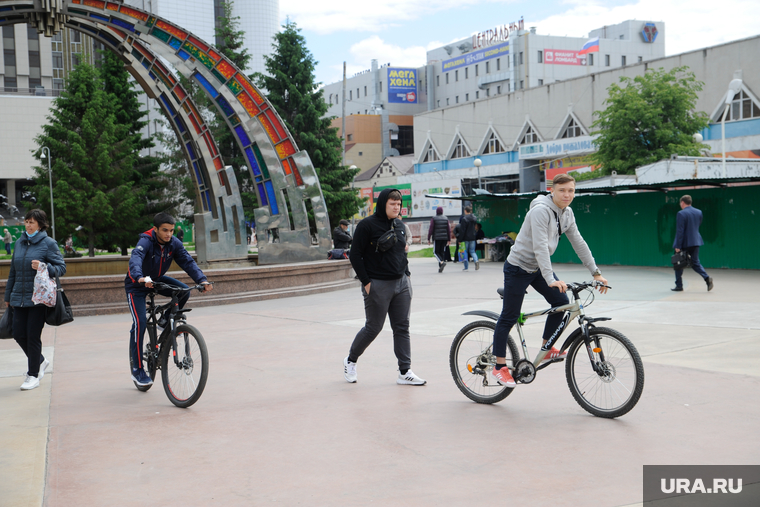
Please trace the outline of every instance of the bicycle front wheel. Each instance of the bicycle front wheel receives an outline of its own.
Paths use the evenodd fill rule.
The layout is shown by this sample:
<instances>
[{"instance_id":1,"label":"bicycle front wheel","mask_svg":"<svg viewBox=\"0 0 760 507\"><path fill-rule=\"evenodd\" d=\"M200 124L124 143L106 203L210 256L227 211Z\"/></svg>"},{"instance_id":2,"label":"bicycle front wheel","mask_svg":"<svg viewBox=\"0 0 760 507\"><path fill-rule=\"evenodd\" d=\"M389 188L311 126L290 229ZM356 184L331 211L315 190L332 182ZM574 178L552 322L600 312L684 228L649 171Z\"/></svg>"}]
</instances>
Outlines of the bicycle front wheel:
<instances>
[{"instance_id":1,"label":"bicycle front wheel","mask_svg":"<svg viewBox=\"0 0 760 507\"><path fill-rule=\"evenodd\" d=\"M644 371L641 359L632 342L619 332L608 328L593 328L589 329L593 359L597 372L592 367L583 338L575 341L570 347L566 361L566 375L569 388L574 398L581 407L593 415L606 418L614 418L624 415L636 405L642 393L644 384Z\"/></svg>"},{"instance_id":2,"label":"bicycle front wheel","mask_svg":"<svg viewBox=\"0 0 760 507\"><path fill-rule=\"evenodd\" d=\"M501 401L509 395L513 389L501 385L490 374L496 363L496 358L492 352L492 348L495 323L491 321L477 321L464 326L456 336L452 344L450 352L450 369L456 385L465 396L478 403L491 404ZM507 359L507 364L510 370L519 359L519 354L512 338L508 336Z\"/></svg>"},{"instance_id":3,"label":"bicycle front wheel","mask_svg":"<svg viewBox=\"0 0 760 507\"><path fill-rule=\"evenodd\" d=\"M163 384L166 395L172 403L181 408L186 408L194 404L200 397L205 387L209 369L207 347L201 334L195 327L185 324L176 327L176 337L173 343L171 336L163 346L161 359Z\"/></svg>"}]
</instances>

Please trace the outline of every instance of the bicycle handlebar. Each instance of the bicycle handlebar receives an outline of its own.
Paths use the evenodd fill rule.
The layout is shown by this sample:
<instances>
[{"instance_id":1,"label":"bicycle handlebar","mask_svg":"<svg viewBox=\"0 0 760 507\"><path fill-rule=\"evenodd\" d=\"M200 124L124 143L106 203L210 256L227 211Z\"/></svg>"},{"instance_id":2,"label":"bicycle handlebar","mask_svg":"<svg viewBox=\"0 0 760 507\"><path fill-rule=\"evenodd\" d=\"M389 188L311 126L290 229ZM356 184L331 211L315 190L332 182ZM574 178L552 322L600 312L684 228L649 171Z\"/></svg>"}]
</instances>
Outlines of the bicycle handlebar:
<instances>
[{"instance_id":1,"label":"bicycle handlebar","mask_svg":"<svg viewBox=\"0 0 760 507\"><path fill-rule=\"evenodd\" d=\"M603 287L610 289L613 287L606 285L600 281L596 280L593 280L589 282L574 282L576 283L571 282L566 284L569 289L573 291L578 291L590 288Z\"/></svg>"},{"instance_id":2,"label":"bicycle handlebar","mask_svg":"<svg viewBox=\"0 0 760 507\"><path fill-rule=\"evenodd\" d=\"M200 292L205 292L205 285L214 285L214 282L208 282L208 281L188 287L182 287L176 286L162 282L154 281L147 281L143 283L152 283L154 291L157 289L166 289L170 290L174 292L186 292L191 290L196 289Z\"/></svg>"}]
</instances>

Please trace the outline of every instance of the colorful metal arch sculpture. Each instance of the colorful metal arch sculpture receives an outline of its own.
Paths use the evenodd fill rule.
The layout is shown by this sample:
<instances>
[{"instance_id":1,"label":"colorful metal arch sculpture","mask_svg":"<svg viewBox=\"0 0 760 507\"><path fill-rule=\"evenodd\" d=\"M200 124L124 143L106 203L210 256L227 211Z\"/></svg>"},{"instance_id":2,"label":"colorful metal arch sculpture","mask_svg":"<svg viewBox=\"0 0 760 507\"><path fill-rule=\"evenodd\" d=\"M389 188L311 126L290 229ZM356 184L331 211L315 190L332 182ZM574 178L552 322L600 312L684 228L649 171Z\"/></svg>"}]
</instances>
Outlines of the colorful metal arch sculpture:
<instances>
[{"instance_id":1,"label":"colorful metal arch sculpture","mask_svg":"<svg viewBox=\"0 0 760 507\"><path fill-rule=\"evenodd\" d=\"M225 166L212 135L192 100L171 71L171 67L202 87L224 117L246 158L246 162L256 186L260 207L255 211L260 264L322 260L331 246L329 222L324 200L316 173L306 152L300 151L279 116L265 97L235 65L214 48L180 27L150 13L120 3L103 0L0 0L0 25L28 23L49 37L65 26L82 32L102 42L125 62L125 67L150 97L155 99L168 117L191 165L199 206L204 212L195 214L196 234L196 250L199 262L246 258L247 251L244 217L238 186L231 167ZM307 200L312 208L317 227L316 246L310 231L306 204Z\"/></svg>"}]
</instances>

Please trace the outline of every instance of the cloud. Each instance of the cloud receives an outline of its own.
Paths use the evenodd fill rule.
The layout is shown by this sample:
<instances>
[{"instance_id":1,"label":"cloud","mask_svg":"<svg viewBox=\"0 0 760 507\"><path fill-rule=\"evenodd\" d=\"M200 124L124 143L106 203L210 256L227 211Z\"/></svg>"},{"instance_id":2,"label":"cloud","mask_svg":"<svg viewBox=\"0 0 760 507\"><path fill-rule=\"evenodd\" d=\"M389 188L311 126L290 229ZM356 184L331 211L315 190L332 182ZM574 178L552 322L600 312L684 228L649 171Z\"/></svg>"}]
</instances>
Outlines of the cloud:
<instances>
[{"instance_id":1,"label":"cloud","mask_svg":"<svg viewBox=\"0 0 760 507\"><path fill-rule=\"evenodd\" d=\"M460 9L467 6L488 3L513 3L505 0L440 0L433 2L426 0L386 0L382 2L358 2L350 0L335 0L328 3L309 0L280 0L280 13L283 18L287 16L301 28L322 35L338 32L378 32L413 21L422 20L427 16L437 12Z\"/></svg>"},{"instance_id":2,"label":"cloud","mask_svg":"<svg viewBox=\"0 0 760 507\"><path fill-rule=\"evenodd\" d=\"M526 21L526 26L537 26L538 33L550 35L584 37L591 30L633 19L645 21L665 21L666 54L671 55L702 48L758 34L756 21L760 15L760 2L745 0L722 0L718 2L696 2L692 0L641 0L623 6L607 7L603 4L590 4L586 1L574 0L566 11L538 21Z\"/></svg>"}]
</instances>

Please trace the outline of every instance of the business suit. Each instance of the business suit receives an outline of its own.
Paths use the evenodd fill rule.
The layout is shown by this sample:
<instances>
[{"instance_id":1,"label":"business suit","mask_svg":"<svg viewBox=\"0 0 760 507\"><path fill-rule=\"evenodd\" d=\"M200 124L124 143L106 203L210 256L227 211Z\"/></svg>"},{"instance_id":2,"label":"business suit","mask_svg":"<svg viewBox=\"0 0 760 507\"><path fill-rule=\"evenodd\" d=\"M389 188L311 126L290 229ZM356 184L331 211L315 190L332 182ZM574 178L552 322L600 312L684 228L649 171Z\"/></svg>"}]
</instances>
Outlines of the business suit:
<instances>
[{"instance_id":1,"label":"business suit","mask_svg":"<svg viewBox=\"0 0 760 507\"><path fill-rule=\"evenodd\" d=\"M677 217L676 236L672 247L677 251L682 250L688 254L691 260L692 269L700 275L705 281L708 287L708 291L712 289L712 280L699 262L699 249L704 243L699 231L703 216L702 211L681 201L681 206L682 210L678 212ZM683 290L682 274L684 274L682 269L675 269L676 284L675 291Z\"/></svg>"}]
</instances>

